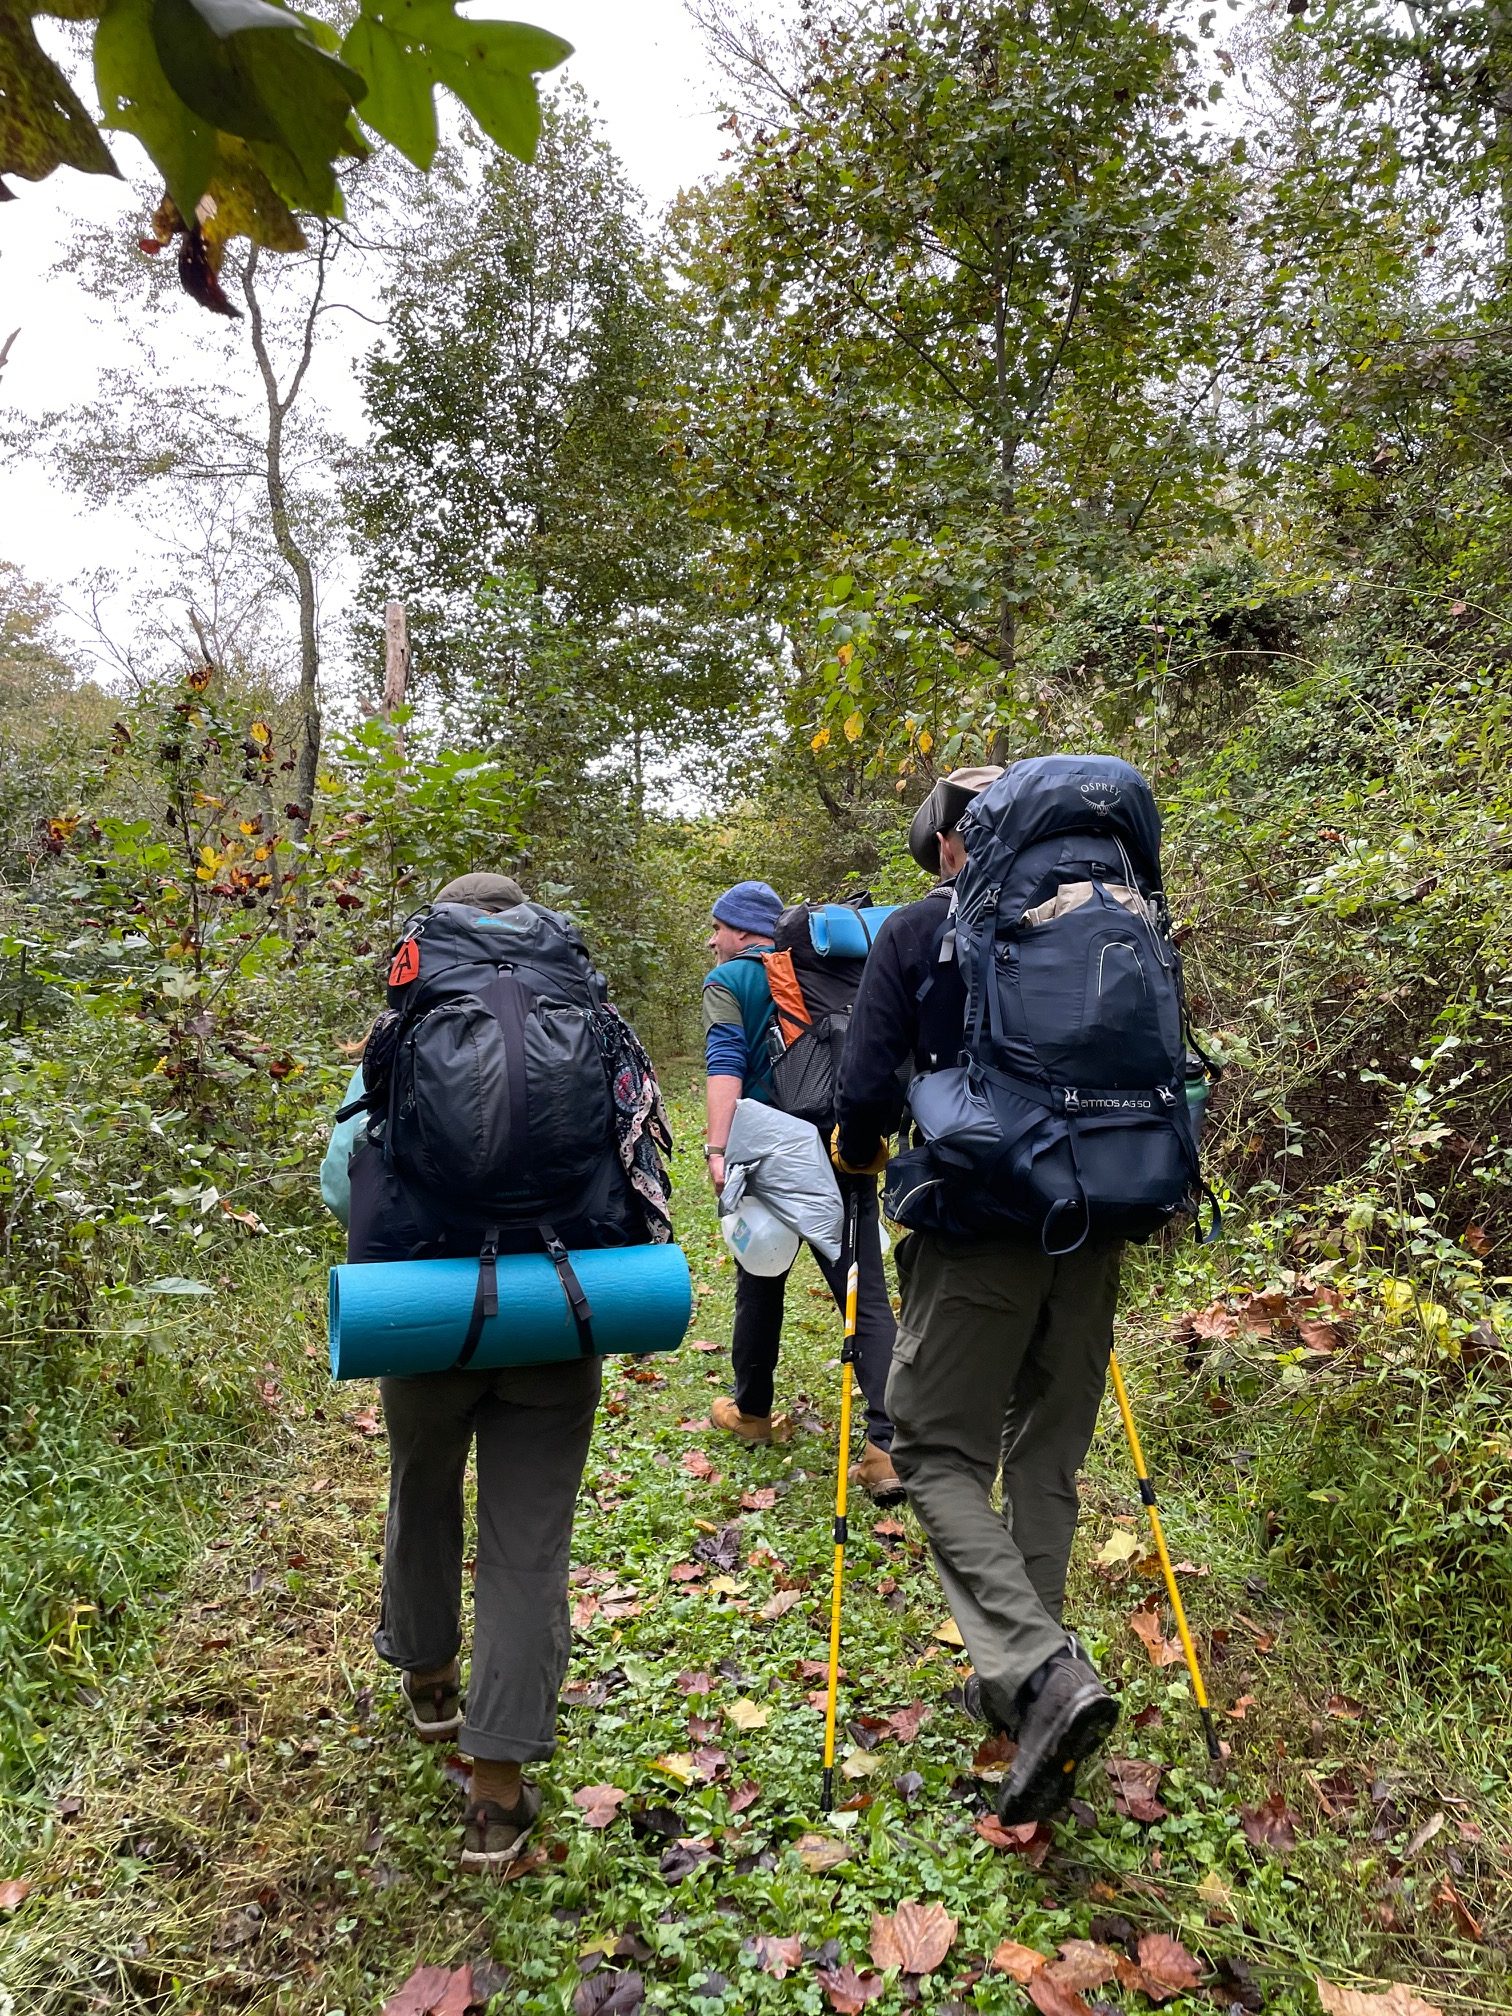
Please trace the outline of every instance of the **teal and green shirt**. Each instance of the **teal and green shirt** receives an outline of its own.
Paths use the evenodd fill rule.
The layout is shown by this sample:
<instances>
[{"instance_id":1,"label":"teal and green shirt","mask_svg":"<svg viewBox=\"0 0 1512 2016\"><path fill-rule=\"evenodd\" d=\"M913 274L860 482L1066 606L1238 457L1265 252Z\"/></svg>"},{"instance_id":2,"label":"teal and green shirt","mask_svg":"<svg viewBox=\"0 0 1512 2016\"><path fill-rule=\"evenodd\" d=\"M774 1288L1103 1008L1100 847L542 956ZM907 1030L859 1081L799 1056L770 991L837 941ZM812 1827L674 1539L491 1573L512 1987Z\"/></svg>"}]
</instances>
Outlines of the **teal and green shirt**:
<instances>
[{"instance_id":1,"label":"teal and green shirt","mask_svg":"<svg viewBox=\"0 0 1512 2016\"><path fill-rule=\"evenodd\" d=\"M769 946L751 947L713 969L706 978L703 991L706 1071L709 1075L741 1078L745 1095L771 1104L772 1092L768 1034L776 1012L761 955Z\"/></svg>"}]
</instances>

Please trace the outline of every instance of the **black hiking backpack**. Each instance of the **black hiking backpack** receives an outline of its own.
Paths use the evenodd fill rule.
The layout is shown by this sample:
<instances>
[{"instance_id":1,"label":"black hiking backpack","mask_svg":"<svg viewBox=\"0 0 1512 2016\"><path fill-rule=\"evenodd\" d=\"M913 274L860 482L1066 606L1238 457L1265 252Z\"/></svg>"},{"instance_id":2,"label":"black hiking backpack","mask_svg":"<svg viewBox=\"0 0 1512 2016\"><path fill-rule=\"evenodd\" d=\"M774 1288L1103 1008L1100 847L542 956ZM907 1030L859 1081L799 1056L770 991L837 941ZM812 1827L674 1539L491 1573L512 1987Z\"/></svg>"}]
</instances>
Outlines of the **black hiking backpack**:
<instances>
[{"instance_id":1,"label":"black hiking backpack","mask_svg":"<svg viewBox=\"0 0 1512 2016\"><path fill-rule=\"evenodd\" d=\"M607 993L579 933L565 916L530 902L495 913L444 902L411 917L388 970L389 1009L379 1018L364 1054L364 1094L340 1115L369 1112L368 1145L353 1155L349 1257L352 1261L450 1255L542 1250L555 1261L582 1331L587 1305L565 1260L565 1248L639 1243L644 1239L617 1149L611 1089L595 1022Z\"/></svg>"},{"instance_id":2,"label":"black hiking backpack","mask_svg":"<svg viewBox=\"0 0 1512 2016\"><path fill-rule=\"evenodd\" d=\"M799 903L783 911L773 934L773 952L761 954L775 1011L768 1035L773 1106L817 1126L827 1139L835 1123L840 1061L868 950L889 909L872 906L869 893L862 892L838 904Z\"/></svg>"},{"instance_id":3,"label":"black hiking backpack","mask_svg":"<svg viewBox=\"0 0 1512 2016\"><path fill-rule=\"evenodd\" d=\"M1034 1232L1047 1253L1070 1253L1088 1239L1142 1238L1211 1195L1202 1181L1188 1091L1189 1045L1180 955L1171 937L1160 868L1160 819L1148 784L1133 767L1115 758L1055 756L1020 761L974 800L958 826L968 859L956 883L953 925L967 996L964 1047L959 1065L915 1078L908 1097L917 1142L890 1166L885 1200L890 1216L914 1228L970 1237L1009 1227ZM1210 1238L1220 1225L1215 1201Z\"/></svg>"}]
</instances>

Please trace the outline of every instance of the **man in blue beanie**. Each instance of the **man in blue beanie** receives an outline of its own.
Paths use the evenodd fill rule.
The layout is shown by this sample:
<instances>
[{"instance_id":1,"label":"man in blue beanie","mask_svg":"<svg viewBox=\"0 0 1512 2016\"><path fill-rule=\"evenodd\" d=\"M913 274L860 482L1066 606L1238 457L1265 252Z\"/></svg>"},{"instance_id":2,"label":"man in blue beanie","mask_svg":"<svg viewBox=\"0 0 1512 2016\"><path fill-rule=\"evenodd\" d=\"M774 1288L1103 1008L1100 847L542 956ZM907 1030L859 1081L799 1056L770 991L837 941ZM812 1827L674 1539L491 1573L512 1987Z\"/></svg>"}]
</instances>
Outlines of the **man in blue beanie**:
<instances>
[{"instance_id":1,"label":"man in blue beanie","mask_svg":"<svg viewBox=\"0 0 1512 2016\"><path fill-rule=\"evenodd\" d=\"M724 891L712 906L713 929L707 943L717 962L704 983L707 1137L704 1151L716 1196L724 1184L724 1151L736 1105L742 1097L773 1103L768 1036L776 1012L763 955L774 951L774 935L783 906L776 892L763 881L743 881ZM867 1405L867 1447L851 1478L878 1504L898 1503L905 1495L890 1456L892 1429L883 1404L895 1330L882 1260L875 1186L865 1185L860 1194L856 1370ZM762 1277L737 1268L732 1354L735 1394L716 1399L711 1411L712 1424L748 1444L772 1441L774 1375L779 1356L786 1276ZM844 1308L846 1255L831 1264L814 1255L839 1306Z\"/></svg>"}]
</instances>

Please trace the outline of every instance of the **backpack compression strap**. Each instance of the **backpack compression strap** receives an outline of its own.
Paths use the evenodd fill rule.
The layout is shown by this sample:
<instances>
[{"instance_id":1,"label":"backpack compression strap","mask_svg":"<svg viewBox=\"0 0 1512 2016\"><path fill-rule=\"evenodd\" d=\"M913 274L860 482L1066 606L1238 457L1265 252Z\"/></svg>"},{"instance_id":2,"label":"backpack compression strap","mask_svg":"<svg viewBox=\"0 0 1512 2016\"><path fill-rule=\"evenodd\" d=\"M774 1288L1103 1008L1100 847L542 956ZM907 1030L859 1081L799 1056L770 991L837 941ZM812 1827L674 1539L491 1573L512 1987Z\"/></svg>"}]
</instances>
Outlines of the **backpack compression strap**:
<instances>
[{"instance_id":1,"label":"backpack compression strap","mask_svg":"<svg viewBox=\"0 0 1512 2016\"><path fill-rule=\"evenodd\" d=\"M486 1322L498 1314L498 1300L496 1262L499 1232L497 1227L490 1227L485 1235L480 1252L478 1280L469 1324L454 1369L465 1369L475 1354Z\"/></svg>"},{"instance_id":2,"label":"backpack compression strap","mask_svg":"<svg viewBox=\"0 0 1512 2016\"><path fill-rule=\"evenodd\" d=\"M592 1314L590 1302L572 1265L566 1247L549 1224L541 1223L538 1228L548 1255L555 1269L567 1300L577 1333L581 1352L584 1357L595 1356L591 1324Z\"/></svg>"}]
</instances>

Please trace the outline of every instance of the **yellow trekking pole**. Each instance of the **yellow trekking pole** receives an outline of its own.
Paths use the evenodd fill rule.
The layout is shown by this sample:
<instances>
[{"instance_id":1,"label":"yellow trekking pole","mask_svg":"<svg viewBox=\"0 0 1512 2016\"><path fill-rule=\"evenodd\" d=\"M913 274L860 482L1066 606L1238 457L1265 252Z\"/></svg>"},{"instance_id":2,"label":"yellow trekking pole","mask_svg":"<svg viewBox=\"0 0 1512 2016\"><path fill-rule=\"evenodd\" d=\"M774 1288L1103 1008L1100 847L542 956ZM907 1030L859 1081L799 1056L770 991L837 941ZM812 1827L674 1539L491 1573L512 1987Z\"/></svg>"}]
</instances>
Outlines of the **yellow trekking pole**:
<instances>
[{"instance_id":1,"label":"yellow trekking pole","mask_svg":"<svg viewBox=\"0 0 1512 2016\"><path fill-rule=\"evenodd\" d=\"M853 1180L846 1184L845 1251L848 1255L841 1375L842 1384L834 1526L834 1554L822 1785L820 1810L827 1813L833 1809L834 1775L844 1562L847 1533L847 1499L859 1268L858 1241L859 1187Z\"/></svg>"},{"instance_id":2,"label":"yellow trekking pole","mask_svg":"<svg viewBox=\"0 0 1512 2016\"><path fill-rule=\"evenodd\" d=\"M1208 1756L1214 1761L1220 1761L1221 1751L1196 1652L1167 1547L1154 1488L1151 1484L1116 1351L1110 1353L1110 1373L1138 1481L1140 1496L1146 1510L1203 1726Z\"/></svg>"}]
</instances>

